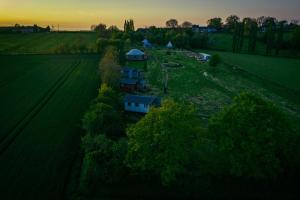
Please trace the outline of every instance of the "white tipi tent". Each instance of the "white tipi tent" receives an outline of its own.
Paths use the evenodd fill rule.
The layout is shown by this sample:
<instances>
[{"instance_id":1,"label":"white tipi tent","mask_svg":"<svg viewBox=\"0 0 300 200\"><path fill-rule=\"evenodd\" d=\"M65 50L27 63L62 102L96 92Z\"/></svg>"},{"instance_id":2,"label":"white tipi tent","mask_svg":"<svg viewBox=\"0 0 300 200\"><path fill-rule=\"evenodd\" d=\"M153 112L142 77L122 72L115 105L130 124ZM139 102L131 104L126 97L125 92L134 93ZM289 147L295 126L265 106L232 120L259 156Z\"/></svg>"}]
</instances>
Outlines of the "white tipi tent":
<instances>
[{"instance_id":1,"label":"white tipi tent","mask_svg":"<svg viewBox=\"0 0 300 200\"><path fill-rule=\"evenodd\" d=\"M174 47L173 46L170 40L166 47L170 49Z\"/></svg>"}]
</instances>

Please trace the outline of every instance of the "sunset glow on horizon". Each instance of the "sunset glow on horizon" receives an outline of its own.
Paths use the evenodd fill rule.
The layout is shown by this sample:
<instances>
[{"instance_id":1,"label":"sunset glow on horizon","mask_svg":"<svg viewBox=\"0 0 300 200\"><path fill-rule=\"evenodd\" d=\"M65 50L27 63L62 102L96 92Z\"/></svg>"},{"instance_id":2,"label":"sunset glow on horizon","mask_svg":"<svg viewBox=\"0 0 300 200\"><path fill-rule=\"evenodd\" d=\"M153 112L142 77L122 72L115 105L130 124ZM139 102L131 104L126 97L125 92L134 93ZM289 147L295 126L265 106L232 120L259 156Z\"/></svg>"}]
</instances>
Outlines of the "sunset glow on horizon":
<instances>
[{"instance_id":1,"label":"sunset glow on horizon","mask_svg":"<svg viewBox=\"0 0 300 200\"><path fill-rule=\"evenodd\" d=\"M166 20L173 18L177 19L180 23L187 20L195 24L205 25L207 20L213 17L222 17L224 19L231 14L235 14L241 17L246 17L273 16L281 20L285 20L300 19L300 0L286 0L283 6L282 0L274 0L271 2L268 0L251 0L251 2L246 0L153 0L149 1L145 0L83 0L85 1L76 0L0 0L0 26L9 26L17 23L27 25L38 24L42 26L51 25L57 26L59 24L60 28L69 30L76 29L89 29L92 24L103 23L110 25L116 25L122 28L125 19L134 19L136 27L144 27L153 25L160 26L164 26Z\"/></svg>"}]
</instances>

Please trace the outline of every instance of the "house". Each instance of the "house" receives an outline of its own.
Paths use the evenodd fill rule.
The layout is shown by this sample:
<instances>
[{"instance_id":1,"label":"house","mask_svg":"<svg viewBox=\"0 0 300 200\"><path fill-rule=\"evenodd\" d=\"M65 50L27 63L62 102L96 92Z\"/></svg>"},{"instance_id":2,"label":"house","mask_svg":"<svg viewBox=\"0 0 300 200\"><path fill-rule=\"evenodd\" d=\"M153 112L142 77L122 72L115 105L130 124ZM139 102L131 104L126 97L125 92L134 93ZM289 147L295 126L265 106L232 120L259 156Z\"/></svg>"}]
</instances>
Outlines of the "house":
<instances>
[{"instance_id":1,"label":"house","mask_svg":"<svg viewBox=\"0 0 300 200\"><path fill-rule=\"evenodd\" d=\"M126 55L127 60L132 61L142 61L147 59L147 57L143 51L137 49L133 49L129 51Z\"/></svg>"},{"instance_id":2,"label":"house","mask_svg":"<svg viewBox=\"0 0 300 200\"><path fill-rule=\"evenodd\" d=\"M143 47L146 48L152 48L152 44L146 39L145 39L141 42L143 43Z\"/></svg>"},{"instance_id":3,"label":"house","mask_svg":"<svg viewBox=\"0 0 300 200\"><path fill-rule=\"evenodd\" d=\"M138 90L142 90L146 88L146 82L144 79L144 75L142 70L134 69L135 68L123 67L125 68L122 68L121 74L122 77L120 81L120 87L122 91L127 92L133 92Z\"/></svg>"},{"instance_id":4,"label":"house","mask_svg":"<svg viewBox=\"0 0 300 200\"><path fill-rule=\"evenodd\" d=\"M209 60L211 57L211 55L204 53L200 53L199 58L197 58L201 61L205 61L204 62L210 61Z\"/></svg>"},{"instance_id":5,"label":"house","mask_svg":"<svg viewBox=\"0 0 300 200\"><path fill-rule=\"evenodd\" d=\"M130 95L126 95L124 99L124 107L125 111L131 112L144 113L144 114L149 112L151 106L160 106L161 102L161 100L159 97L153 96L146 96Z\"/></svg>"},{"instance_id":6,"label":"house","mask_svg":"<svg viewBox=\"0 0 300 200\"><path fill-rule=\"evenodd\" d=\"M122 77L122 78L137 79L143 79L144 77L143 71L141 70L136 69L127 67L123 67L121 71Z\"/></svg>"},{"instance_id":7,"label":"house","mask_svg":"<svg viewBox=\"0 0 300 200\"><path fill-rule=\"evenodd\" d=\"M122 91L127 92L133 92L137 90L138 88L138 80L136 79L132 79L122 78L120 81L120 87Z\"/></svg>"},{"instance_id":8,"label":"house","mask_svg":"<svg viewBox=\"0 0 300 200\"><path fill-rule=\"evenodd\" d=\"M173 45L170 40L169 43L165 46L169 49L172 49L173 47Z\"/></svg>"}]
</instances>

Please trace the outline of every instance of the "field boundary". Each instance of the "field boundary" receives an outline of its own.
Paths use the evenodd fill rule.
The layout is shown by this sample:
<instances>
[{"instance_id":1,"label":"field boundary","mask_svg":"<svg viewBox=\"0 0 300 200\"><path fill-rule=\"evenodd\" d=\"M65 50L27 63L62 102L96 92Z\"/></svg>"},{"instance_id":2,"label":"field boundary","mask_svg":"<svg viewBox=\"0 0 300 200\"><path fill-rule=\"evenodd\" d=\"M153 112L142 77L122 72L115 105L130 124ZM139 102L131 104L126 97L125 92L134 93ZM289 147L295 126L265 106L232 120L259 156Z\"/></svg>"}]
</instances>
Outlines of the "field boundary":
<instances>
[{"instance_id":1,"label":"field boundary","mask_svg":"<svg viewBox=\"0 0 300 200\"><path fill-rule=\"evenodd\" d=\"M19 120L15 126L9 131L7 135L3 137L2 141L0 141L0 155L4 152L17 137L30 123L33 119L47 104L55 94L59 88L63 85L73 72L77 69L80 64L81 61L79 61L76 63L59 78L54 84L42 97L33 107L33 108L26 113L23 118Z\"/></svg>"}]
</instances>

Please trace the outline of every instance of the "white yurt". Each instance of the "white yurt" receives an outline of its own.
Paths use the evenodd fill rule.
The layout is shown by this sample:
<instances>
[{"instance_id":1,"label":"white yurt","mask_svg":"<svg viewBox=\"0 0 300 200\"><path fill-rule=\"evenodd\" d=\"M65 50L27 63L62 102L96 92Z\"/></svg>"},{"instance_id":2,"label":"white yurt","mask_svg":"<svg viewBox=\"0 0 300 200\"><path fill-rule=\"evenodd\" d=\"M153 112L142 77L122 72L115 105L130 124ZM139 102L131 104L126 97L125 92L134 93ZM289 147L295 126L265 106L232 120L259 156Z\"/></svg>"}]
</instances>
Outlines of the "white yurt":
<instances>
[{"instance_id":1,"label":"white yurt","mask_svg":"<svg viewBox=\"0 0 300 200\"><path fill-rule=\"evenodd\" d=\"M151 48L152 46L152 44L148 41L150 40L145 39L141 42L143 43L143 47L146 48Z\"/></svg>"},{"instance_id":2,"label":"white yurt","mask_svg":"<svg viewBox=\"0 0 300 200\"><path fill-rule=\"evenodd\" d=\"M129 51L126 55L127 60L135 61L139 61L147 59L146 58L146 56L144 52L140 50L137 49L133 49Z\"/></svg>"},{"instance_id":3,"label":"white yurt","mask_svg":"<svg viewBox=\"0 0 300 200\"><path fill-rule=\"evenodd\" d=\"M173 46L171 42L170 40L169 43L165 46L170 49L174 47Z\"/></svg>"}]
</instances>

